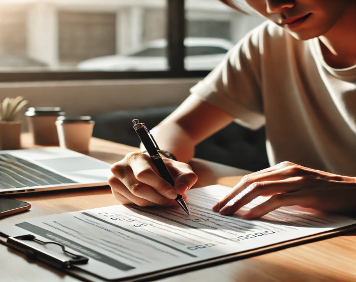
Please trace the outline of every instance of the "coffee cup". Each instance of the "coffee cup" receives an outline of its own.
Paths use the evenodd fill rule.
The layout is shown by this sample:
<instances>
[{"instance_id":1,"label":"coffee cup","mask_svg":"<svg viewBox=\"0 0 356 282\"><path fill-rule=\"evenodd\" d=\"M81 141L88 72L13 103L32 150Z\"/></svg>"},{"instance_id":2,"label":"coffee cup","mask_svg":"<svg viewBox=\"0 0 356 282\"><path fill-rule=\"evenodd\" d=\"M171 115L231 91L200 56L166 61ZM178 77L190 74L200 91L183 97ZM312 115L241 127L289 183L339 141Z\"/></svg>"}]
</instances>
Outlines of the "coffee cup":
<instances>
[{"instance_id":1,"label":"coffee cup","mask_svg":"<svg viewBox=\"0 0 356 282\"><path fill-rule=\"evenodd\" d=\"M95 123L90 116L61 116L57 118L56 124L57 128L60 147L70 149L79 152L89 152L89 147L90 139L92 135L93 129Z\"/></svg>"},{"instance_id":2,"label":"coffee cup","mask_svg":"<svg viewBox=\"0 0 356 282\"><path fill-rule=\"evenodd\" d=\"M28 122L29 130L33 136L33 141L35 145L59 146L59 143L57 129L55 124L57 117L65 114L60 107L29 107L25 114Z\"/></svg>"}]
</instances>

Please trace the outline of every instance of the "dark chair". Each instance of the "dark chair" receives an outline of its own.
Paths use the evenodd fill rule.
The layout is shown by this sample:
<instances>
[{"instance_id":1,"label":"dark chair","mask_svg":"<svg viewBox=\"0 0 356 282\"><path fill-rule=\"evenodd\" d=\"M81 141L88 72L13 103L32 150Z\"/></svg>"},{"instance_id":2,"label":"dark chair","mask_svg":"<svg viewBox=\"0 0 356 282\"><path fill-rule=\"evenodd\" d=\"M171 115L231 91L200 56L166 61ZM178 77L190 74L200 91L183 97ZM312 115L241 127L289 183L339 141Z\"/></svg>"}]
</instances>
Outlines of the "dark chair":
<instances>
[{"instance_id":1,"label":"dark chair","mask_svg":"<svg viewBox=\"0 0 356 282\"><path fill-rule=\"evenodd\" d=\"M265 139L265 128L254 131L243 127L236 123L232 123L208 138L196 146L195 157L204 159L252 171L256 171L268 167L269 165L266 152ZM136 118L145 123L148 128L152 128L172 112L177 107L158 107L153 108L122 110L99 115L93 117L96 123L94 127L93 136L107 140L137 147L139 146L139 140L132 126L132 120Z\"/></svg>"}]
</instances>

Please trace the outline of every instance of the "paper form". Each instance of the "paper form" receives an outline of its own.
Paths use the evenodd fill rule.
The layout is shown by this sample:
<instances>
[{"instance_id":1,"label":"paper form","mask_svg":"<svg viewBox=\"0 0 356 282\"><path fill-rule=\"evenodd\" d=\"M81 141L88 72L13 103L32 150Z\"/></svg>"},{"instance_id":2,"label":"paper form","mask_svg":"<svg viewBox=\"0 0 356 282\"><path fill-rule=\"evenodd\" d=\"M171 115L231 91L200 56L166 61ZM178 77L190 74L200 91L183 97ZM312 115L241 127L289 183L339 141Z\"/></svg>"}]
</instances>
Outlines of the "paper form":
<instances>
[{"instance_id":1,"label":"paper form","mask_svg":"<svg viewBox=\"0 0 356 282\"><path fill-rule=\"evenodd\" d=\"M153 272L219 257L311 235L354 224L356 219L333 215L319 214L288 208L281 208L258 220L244 220L239 215L229 216L223 216L211 210L212 206L232 188L216 185L189 190L187 201L191 215L187 215L179 208L143 208L136 206L113 206L35 218L1 229L12 236L32 233L45 241L55 240L64 244L74 252L89 257L89 263L80 267L107 279L118 279ZM252 207L264 198L260 198L244 208Z\"/></svg>"}]
</instances>

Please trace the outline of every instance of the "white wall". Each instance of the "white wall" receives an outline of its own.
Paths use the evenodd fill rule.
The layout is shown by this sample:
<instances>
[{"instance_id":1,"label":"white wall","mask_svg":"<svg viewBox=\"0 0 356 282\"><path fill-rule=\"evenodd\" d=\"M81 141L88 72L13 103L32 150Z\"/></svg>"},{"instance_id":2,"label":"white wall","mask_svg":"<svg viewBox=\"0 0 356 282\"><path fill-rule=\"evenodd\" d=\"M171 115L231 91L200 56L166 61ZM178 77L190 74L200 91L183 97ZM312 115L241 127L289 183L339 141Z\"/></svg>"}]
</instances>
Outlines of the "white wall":
<instances>
[{"instance_id":1,"label":"white wall","mask_svg":"<svg viewBox=\"0 0 356 282\"><path fill-rule=\"evenodd\" d=\"M146 80L116 80L94 81L75 81L53 82L34 82L12 83L0 83L0 102L6 97L12 97L23 96L30 102L26 107L56 106L60 107L69 115L94 115L122 109L129 109L178 105L189 95L189 89L197 83L200 79L148 79ZM23 120L23 130L27 132L27 124L24 115L25 108L16 118Z\"/></svg>"}]
</instances>

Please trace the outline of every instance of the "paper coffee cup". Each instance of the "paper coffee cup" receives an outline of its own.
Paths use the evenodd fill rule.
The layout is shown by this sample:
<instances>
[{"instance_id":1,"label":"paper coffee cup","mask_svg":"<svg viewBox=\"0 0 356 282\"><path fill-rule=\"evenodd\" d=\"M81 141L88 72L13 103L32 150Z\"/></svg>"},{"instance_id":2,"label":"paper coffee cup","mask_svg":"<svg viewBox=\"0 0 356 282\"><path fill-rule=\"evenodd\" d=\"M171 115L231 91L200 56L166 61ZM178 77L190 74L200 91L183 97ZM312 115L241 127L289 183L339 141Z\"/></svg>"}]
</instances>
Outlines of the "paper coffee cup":
<instances>
[{"instance_id":1,"label":"paper coffee cup","mask_svg":"<svg viewBox=\"0 0 356 282\"><path fill-rule=\"evenodd\" d=\"M57 118L56 124L57 128L60 147L66 148L72 150L79 152L89 152L89 147L90 139L92 135L93 129L95 123L90 116L62 116Z\"/></svg>"},{"instance_id":2,"label":"paper coffee cup","mask_svg":"<svg viewBox=\"0 0 356 282\"><path fill-rule=\"evenodd\" d=\"M30 133L31 133L33 137L33 141L35 145L58 146L59 144L57 129L55 124L57 117L65 114L60 107L29 107L25 114L26 115Z\"/></svg>"}]
</instances>

